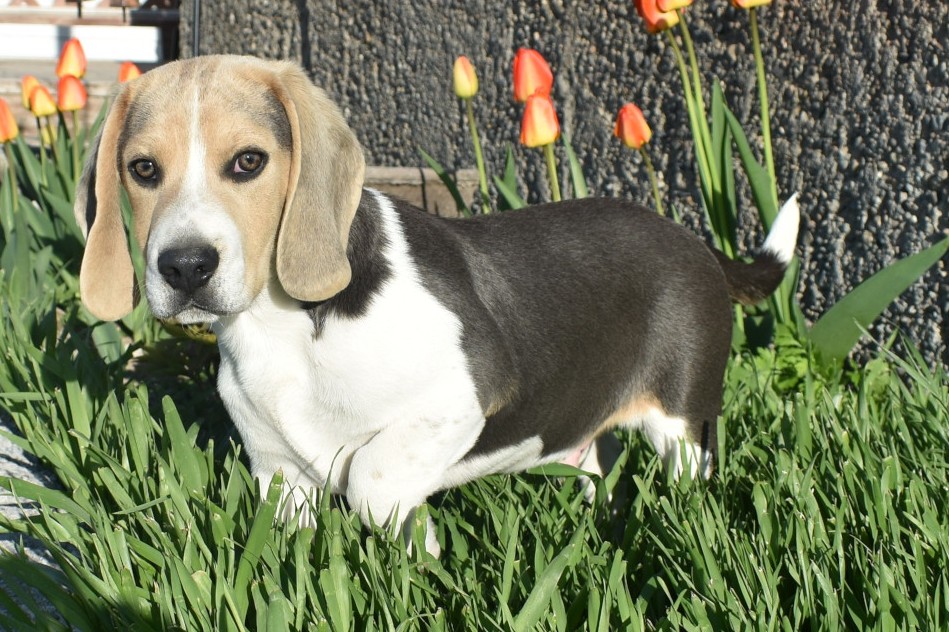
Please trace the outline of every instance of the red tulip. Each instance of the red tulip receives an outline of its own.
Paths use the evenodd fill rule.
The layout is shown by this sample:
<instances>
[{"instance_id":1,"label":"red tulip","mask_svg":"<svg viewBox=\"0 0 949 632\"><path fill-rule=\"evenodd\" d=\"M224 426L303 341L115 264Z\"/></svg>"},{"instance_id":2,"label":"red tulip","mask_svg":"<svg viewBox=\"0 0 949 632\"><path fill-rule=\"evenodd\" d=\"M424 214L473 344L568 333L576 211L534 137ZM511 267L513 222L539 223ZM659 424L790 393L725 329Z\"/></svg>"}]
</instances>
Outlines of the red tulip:
<instances>
[{"instance_id":1,"label":"red tulip","mask_svg":"<svg viewBox=\"0 0 949 632\"><path fill-rule=\"evenodd\" d=\"M82 78L86 72L87 64L83 49L78 39L72 38L66 42L61 52L56 69L57 76L61 78L64 76L71 75L78 78Z\"/></svg>"},{"instance_id":2,"label":"red tulip","mask_svg":"<svg viewBox=\"0 0 949 632\"><path fill-rule=\"evenodd\" d=\"M692 4L693 0L657 0L657 8L662 12L676 11Z\"/></svg>"},{"instance_id":3,"label":"red tulip","mask_svg":"<svg viewBox=\"0 0 949 632\"><path fill-rule=\"evenodd\" d=\"M18 126L9 105L5 99L0 98L0 143L5 143L14 139L19 135L19 131Z\"/></svg>"},{"instance_id":4,"label":"red tulip","mask_svg":"<svg viewBox=\"0 0 949 632\"><path fill-rule=\"evenodd\" d=\"M639 14L645 22L648 33L658 33L674 26L679 23L679 16L677 12L673 11L662 11L658 5L658 0L634 0L634 4Z\"/></svg>"},{"instance_id":5,"label":"red tulip","mask_svg":"<svg viewBox=\"0 0 949 632\"><path fill-rule=\"evenodd\" d=\"M527 102L529 97L537 93L550 96L553 84L553 75L549 65L540 53L532 49L520 48L516 54L513 67L514 97L517 102Z\"/></svg>"},{"instance_id":6,"label":"red tulip","mask_svg":"<svg viewBox=\"0 0 949 632\"><path fill-rule=\"evenodd\" d=\"M552 101L547 94L535 93L528 97L522 120L520 142L527 147L538 147L551 144L560 137L560 127L558 118Z\"/></svg>"},{"instance_id":7,"label":"red tulip","mask_svg":"<svg viewBox=\"0 0 949 632\"><path fill-rule=\"evenodd\" d=\"M771 0L731 0L733 5L737 8L748 9L767 4L771 4Z\"/></svg>"},{"instance_id":8,"label":"red tulip","mask_svg":"<svg viewBox=\"0 0 949 632\"><path fill-rule=\"evenodd\" d=\"M118 81L122 83L129 81L141 76L141 71L133 62L127 61L120 65Z\"/></svg>"},{"instance_id":9,"label":"red tulip","mask_svg":"<svg viewBox=\"0 0 949 632\"><path fill-rule=\"evenodd\" d=\"M47 117L56 114L57 110L56 104L47 88L42 85L37 85L32 91L29 98L31 112L37 117Z\"/></svg>"},{"instance_id":10,"label":"red tulip","mask_svg":"<svg viewBox=\"0 0 949 632\"><path fill-rule=\"evenodd\" d=\"M646 121L642 112L637 106L631 103L626 103L620 110L617 117L614 133L626 146L635 149L639 149L651 139L652 132Z\"/></svg>"},{"instance_id":11,"label":"red tulip","mask_svg":"<svg viewBox=\"0 0 949 632\"><path fill-rule=\"evenodd\" d=\"M58 100L57 105L59 110L63 112L72 111L81 109L86 105L87 97L86 89L80 80L74 76L70 75L65 75L60 79L58 87Z\"/></svg>"}]
</instances>

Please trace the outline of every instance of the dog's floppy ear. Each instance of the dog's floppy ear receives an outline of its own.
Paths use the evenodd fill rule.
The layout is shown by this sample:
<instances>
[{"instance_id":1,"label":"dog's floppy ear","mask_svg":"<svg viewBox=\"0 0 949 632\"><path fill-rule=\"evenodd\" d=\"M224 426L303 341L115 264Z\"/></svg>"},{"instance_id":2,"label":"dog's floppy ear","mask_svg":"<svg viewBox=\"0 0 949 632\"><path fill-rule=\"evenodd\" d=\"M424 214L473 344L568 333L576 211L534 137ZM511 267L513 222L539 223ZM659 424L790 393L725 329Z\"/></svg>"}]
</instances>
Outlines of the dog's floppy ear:
<instances>
[{"instance_id":1,"label":"dog's floppy ear","mask_svg":"<svg viewBox=\"0 0 949 632\"><path fill-rule=\"evenodd\" d=\"M123 126L128 103L127 92L121 92L113 104L86 161L77 189L75 209L76 220L87 239L80 271L80 293L83 303L94 316L103 320L118 320L131 312L134 306L134 272L121 213L121 183L118 171L118 143Z\"/></svg>"},{"instance_id":2,"label":"dog's floppy ear","mask_svg":"<svg viewBox=\"0 0 949 632\"><path fill-rule=\"evenodd\" d=\"M333 297L350 283L351 271L347 256L349 230L361 196L365 166L364 156L358 141L337 107L323 91L314 86L301 69L287 65L282 70L275 90L286 111L291 130L292 152L288 189L276 247L276 268L279 281L289 296L302 301L320 301Z\"/></svg>"}]
</instances>

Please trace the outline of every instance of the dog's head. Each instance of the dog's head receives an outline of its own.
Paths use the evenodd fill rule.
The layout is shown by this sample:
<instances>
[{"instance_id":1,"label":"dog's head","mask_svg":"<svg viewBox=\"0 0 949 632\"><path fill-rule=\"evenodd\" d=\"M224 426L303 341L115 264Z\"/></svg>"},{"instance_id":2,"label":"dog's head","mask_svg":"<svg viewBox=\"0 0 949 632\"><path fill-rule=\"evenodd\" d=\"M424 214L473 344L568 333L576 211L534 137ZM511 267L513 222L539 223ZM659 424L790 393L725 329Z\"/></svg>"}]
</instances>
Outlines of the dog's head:
<instances>
[{"instance_id":1,"label":"dog's head","mask_svg":"<svg viewBox=\"0 0 949 632\"><path fill-rule=\"evenodd\" d=\"M361 195L365 160L358 142L334 103L294 64L231 56L211 56L165 65L119 88L79 183L75 212L87 240L80 276L80 292L86 307L97 317L111 321L122 317L134 308L134 274L120 205L121 187L127 191L132 209L131 232L146 254L145 289L151 309L160 318L176 317L181 322L208 321L246 309L273 275L289 296L302 301L326 300L348 286L351 273L346 253L349 228Z\"/></svg>"}]
</instances>

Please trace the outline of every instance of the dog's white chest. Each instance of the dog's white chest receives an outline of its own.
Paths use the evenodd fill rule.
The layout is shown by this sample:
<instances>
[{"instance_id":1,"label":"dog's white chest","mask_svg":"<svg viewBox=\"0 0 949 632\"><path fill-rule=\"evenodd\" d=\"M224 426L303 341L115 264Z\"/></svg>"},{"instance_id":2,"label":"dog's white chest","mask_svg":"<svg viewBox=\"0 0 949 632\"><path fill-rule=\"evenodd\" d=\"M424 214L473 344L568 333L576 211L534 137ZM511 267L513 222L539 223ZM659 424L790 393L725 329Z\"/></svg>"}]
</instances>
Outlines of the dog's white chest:
<instances>
[{"instance_id":1,"label":"dog's white chest","mask_svg":"<svg viewBox=\"0 0 949 632\"><path fill-rule=\"evenodd\" d=\"M439 461L438 472L462 458L476 441L485 421L460 343L461 326L456 316L436 301L418 282L398 238L388 252L394 272L363 315L351 319L330 314L318 330L307 313L275 287L265 289L250 309L216 324L222 359L218 388L249 453L254 474L265 481L280 468L292 485L321 487L328 482L333 492L346 493L353 456L371 441L391 443L383 458L392 462L378 464L384 470L414 462L417 470Z\"/></svg>"}]
</instances>

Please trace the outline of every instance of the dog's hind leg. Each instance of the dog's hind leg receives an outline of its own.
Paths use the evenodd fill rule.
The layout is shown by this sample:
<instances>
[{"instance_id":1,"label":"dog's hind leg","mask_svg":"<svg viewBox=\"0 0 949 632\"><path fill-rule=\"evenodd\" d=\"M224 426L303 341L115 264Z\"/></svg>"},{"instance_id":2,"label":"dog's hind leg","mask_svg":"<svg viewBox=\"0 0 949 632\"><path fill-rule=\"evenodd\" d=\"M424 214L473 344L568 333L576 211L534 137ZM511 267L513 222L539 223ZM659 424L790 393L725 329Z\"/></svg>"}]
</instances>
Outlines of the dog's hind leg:
<instances>
[{"instance_id":1,"label":"dog's hind leg","mask_svg":"<svg viewBox=\"0 0 949 632\"><path fill-rule=\"evenodd\" d=\"M622 451L622 445L618 437L612 432L607 431L601 434L594 440L576 465L580 469L604 479L612 471ZM587 502L593 502L596 493L595 482L589 477L584 475L579 477L580 484Z\"/></svg>"},{"instance_id":2,"label":"dog's hind leg","mask_svg":"<svg viewBox=\"0 0 949 632\"><path fill-rule=\"evenodd\" d=\"M659 409L653 409L639 421L639 427L647 437L665 463L666 468L672 470L674 477L679 478L684 472L694 479L698 474L707 479L711 476L713 461L713 447L708 444L707 438L693 437L689 431L690 424L683 418L672 416Z\"/></svg>"}]
</instances>

